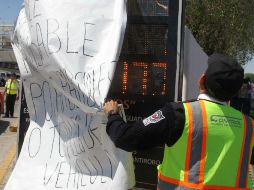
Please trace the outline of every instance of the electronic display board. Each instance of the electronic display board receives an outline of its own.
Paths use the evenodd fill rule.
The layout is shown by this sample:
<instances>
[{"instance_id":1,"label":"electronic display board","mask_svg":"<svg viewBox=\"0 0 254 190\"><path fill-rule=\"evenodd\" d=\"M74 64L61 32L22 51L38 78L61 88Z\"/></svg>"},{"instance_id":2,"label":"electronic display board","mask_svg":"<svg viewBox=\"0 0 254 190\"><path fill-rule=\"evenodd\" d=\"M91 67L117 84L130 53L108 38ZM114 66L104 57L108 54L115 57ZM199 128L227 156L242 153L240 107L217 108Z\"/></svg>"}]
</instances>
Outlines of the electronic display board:
<instances>
[{"instance_id":1,"label":"electronic display board","mask_svg":"<svg viewBox=\"0 0 254 190\"><path fill-rule=\"evenodd\" d=\"M142 120L164 105L167 101L173 101L177 99L175 89L177 89L179 66L180 49L182 30L182 0L128 0L128 17L124 40L119 60L117 64L113 80L109 91L108 98L116 100L124 106L127 120L129 122L133 122L138 120ZM156 189L157 179L157 165L161 163L163 154L163 147L158 147L151 150L134 152L133 154L135 163L136 187L151 189Z\"/></svg>"}]
</instances>

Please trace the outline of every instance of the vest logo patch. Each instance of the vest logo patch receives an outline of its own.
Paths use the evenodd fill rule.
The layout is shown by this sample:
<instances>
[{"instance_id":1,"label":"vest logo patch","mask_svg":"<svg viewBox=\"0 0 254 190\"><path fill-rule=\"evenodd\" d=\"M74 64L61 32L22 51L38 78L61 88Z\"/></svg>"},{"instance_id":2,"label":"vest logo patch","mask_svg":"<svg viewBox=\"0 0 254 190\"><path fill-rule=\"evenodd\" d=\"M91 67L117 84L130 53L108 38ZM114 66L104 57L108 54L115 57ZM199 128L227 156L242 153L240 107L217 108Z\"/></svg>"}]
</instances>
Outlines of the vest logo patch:
<instances>
[{"instance_id":1,"label":"vest logo patch","mask_svg":"<svg viewBox=\"0 0 254 190\"><path fill-rule=\"evenodd\" d=\"M223 127L242 127L242 124L241 119L236 118L227 116L213 115L210 118L211 122L214 126Z\"/></svg>"},{"instance_id":2,"label":"vest logo patch","mask_svg":"<svg viewBox=\"0 0 254 190\"><path fill-rule=\"evenodd\" d=\"M152 115L144 119L143 122L144 125L147 126L152 123L157 123L162 120L165 119L164 115L163 115L161 110L156 111L153 115Z\"/></svg>"}]
</instances>

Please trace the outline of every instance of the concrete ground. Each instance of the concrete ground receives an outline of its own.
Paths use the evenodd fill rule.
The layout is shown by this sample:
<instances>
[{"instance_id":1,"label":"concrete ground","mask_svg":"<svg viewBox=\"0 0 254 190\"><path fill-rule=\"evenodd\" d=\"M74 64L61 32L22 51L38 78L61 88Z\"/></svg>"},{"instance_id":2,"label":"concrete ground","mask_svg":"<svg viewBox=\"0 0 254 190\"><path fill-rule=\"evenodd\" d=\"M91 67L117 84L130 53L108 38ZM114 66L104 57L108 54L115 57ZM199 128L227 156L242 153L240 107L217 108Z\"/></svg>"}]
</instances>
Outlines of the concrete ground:
<instances>
[{"instance_id":1,"label":"concrete ground","mask_svg":"<svg viewBox=\"0 0 254 190\"><path fill-rule=\"evenodd\" d=\"M16 160L15 158L16 154L17 140L17 132L13 132L9 129L13 126L17 126L19 120L18 116L19 110L19 105L16 101L15 109L14 118L3 118L3 114L1 115L0 120L0 190L2 190L4 187L15 164Z\"/></svg>"}]
</instances>

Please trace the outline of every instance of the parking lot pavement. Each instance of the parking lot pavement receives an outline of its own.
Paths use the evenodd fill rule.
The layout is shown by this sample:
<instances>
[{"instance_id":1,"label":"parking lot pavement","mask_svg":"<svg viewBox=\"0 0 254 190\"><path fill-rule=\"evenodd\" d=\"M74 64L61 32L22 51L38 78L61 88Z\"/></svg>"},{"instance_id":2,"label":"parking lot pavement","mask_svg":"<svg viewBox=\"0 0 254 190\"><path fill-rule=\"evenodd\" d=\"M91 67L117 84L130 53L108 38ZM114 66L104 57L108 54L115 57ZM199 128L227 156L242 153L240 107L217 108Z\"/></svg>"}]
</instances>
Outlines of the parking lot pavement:
<instances>
[{"instance_id":1,"label":"parking lot pavement","mask_svg":"<svg viewBox=\"0 0 254 190\"><path fill-rule=\"evenodd\" d=\"M1 118L0 121L0 167L0 190L3 189L4 186L8 177L8 173L13 163L16 153L16 152L17 132L12 132L9 130L9 126L12 125L17 125L18 119L19 118Z\"/></svg>"},{"instance_id":2,"label":"parking lot pavement","mask_svg":"<svg viewBox=\"0 0 254 190\"><path fill-rule=\"evenodd\" d=\"M16 103L15 108L14 118L3 118L3 113L0 119L0 190L2 190L4 187L15 164L16 159L15 158L16 154L17 140L17 132L13 132L10 130L10 126L17 126L19 120L18 116L19 110L19 105L20 104Z\"/></svg>"}]
</instances>

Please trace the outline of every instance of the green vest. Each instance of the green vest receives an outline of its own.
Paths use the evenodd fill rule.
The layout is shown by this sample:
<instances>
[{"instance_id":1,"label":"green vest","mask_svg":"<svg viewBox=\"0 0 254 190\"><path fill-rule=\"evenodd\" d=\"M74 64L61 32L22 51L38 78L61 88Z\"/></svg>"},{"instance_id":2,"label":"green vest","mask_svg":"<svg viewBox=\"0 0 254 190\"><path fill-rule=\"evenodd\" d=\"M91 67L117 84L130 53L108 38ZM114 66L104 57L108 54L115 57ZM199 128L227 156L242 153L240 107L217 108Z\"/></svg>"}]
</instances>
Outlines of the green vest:
<instances>
[{"instance_id":1,"label":"green vest","mask_svg":"<svg viewBox=\"0 0 254 190\"><path fill-rule=\"evenodd\" d=\"M182 135L178 141L171 147L166 146L164 152L164 158L162 163L158 168L158 190L185 189L183 190L195 189L232 190L251 189L252 182L248 174L248 170L251 152L253 145L253 122L250 118L245 116L240 112L226 105L221 105L207 101L202 100L189 103L184 103L185 113L185 126Z\"/></svg>"},{"instance_id":2,"label":"green vest","mask_svg":"<svg viewBox=\"0 0 254 190\"><path fill-rule=\"evenodd\" d=\"M8 94L12 94L11 95L17 94L18 89L17 80L10 81L12 80L10 79L6 82L5 86L7 95Z\"/></svg>"}]
</instances>

